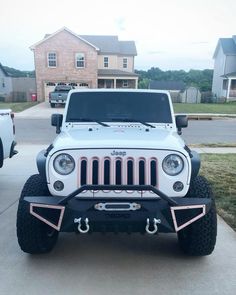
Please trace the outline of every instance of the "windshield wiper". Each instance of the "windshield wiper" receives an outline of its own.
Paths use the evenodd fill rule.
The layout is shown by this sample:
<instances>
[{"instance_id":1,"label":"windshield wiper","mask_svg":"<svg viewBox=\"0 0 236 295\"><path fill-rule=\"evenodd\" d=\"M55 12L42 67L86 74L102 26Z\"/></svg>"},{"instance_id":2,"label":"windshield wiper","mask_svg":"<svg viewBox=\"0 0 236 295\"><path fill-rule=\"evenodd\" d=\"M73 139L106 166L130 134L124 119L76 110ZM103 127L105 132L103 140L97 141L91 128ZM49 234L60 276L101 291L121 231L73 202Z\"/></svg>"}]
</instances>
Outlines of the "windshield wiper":
<instances>
[{"instance_id":1,"label":"windshield wiper","mask_svg":"<svg viewBox=\"0 0 236 295\"><path fill-rule=\"evenodd\" d=\"M123 122L137 122L142 124L143 125L148 126L146 127L156 128L155 126L151 124L137 119L136 121L136 119L122 118L114 118L116 119L111 119L112 121Z\"/></svg>"},{"instance_id":2,"label":"windshield wiper","mask_svg":"<svg viewBox=\"0 0 236 295\"><path fill-rule=\"evenodd\" d=\"M97 120L89 118L72 118L68 119L68 121L73 122L94 122L104 127L110 127L109 125Z\"/></svg>"}]
</instances>

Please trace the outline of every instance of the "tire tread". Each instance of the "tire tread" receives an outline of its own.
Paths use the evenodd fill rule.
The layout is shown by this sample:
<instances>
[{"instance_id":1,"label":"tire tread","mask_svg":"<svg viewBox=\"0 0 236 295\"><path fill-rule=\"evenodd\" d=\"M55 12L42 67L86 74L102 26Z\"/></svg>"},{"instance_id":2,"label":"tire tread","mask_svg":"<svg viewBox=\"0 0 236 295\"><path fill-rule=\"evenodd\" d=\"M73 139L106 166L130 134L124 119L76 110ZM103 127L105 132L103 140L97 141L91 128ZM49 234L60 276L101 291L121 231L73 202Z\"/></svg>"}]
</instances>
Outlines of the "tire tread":
<instances>
[{"instance_id":1,"label":"tire tread","mask_svg":"<svg viewBox=\"0 0 236 295\"><path fill-rule=\"evenodd\" d=\"M23 198L28 195L29 196L49 196L50 194L48 190L47 185L42 179L40 175L36 174L31 176L26 182L21 193L17 214L17 232L18 242L22 250L27 253L33 254L46 253L52 250L57 241L58 235L57 231L53 233L50 237L46 234L50 227L33 216L29 212L29 204L23 201Z\"/></svg>"},{"instance_id":2,"label":"tire tread","mask_svg":"<svg viewBox=\"0 0 236 295\"><path fill-rule=\"evenodd\" d=\"M213 201L210 209L208 213L203 217L179 232L178 235L179 242L181 247L184 252L190 255L197 256L203 256L211 254L213 251L215 246L217 233L217 218L215 202L213 193L211 187L206 179L202 176L198 176L191 181L189 192L187 193L186 197L191 198L209 198Z\"/></svg>"}]
</instances>

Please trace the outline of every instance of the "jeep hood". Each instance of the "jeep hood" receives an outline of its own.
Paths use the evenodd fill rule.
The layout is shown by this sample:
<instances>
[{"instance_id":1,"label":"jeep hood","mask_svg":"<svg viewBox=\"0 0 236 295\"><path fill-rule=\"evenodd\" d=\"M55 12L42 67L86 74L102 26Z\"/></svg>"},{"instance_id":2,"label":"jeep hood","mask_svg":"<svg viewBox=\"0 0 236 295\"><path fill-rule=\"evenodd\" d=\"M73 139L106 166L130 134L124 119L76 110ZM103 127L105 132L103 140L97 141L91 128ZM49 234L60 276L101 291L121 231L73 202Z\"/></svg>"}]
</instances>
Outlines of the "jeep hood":
<instances>
[{"instance_id":1,"label":"jeep hood","mask_svg":"<svg viewBox=\"0 0 236 295\"><path fill-rule=\"evenodd\" d=\"M66 149L87 148L133 148L160 149L177 150L182 149L185 145L184 141L177 135L177 133L169 128L158 128L132 127L132 128L124 126L125 127L109 127L87 128L73 128L61 132L53 142L54 150Z\"/></svg>"}]
</instances>

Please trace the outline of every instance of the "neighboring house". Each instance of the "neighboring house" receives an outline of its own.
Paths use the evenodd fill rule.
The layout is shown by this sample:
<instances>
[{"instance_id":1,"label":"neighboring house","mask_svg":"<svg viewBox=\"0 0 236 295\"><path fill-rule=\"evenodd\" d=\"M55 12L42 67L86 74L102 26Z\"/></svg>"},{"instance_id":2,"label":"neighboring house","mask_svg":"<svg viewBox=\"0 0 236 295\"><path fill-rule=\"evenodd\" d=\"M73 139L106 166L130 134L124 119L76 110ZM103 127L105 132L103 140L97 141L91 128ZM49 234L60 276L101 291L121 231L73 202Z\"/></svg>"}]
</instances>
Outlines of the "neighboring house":
<instances>
[{"instance_id":1,"label":"neighboring house","mask_svg":"<svg viewBox=\"0 0 236 295\"><path fill-rule=\"evenodd\" d=\"M44 39L30 47L34 54L36 77L37 91L38 99L42 101L48 99L49 92L53 90L55 86L64 84L73 86L76 88L137 88L138 80L138 75L134 73L134 58L137 54L134 41L119 41L117 36L105 36L77 35L65 27L50 35L46 35Z\"/></svg>"},{"instance_id":2,"label":"neighboring house","mask_svg":"<svg viewBox=\"0 0 236 295\"><path fill-rule=\"evenodd\" d=\"M162 80L152 80L149 85L149 89L165 90L169 91L173 102L190 103L200 103L201 101L201 94L198 88L193 86L187 87L185 83L182 81L174 81L168 80L170 81Z\"/></svg>"},{"instance_id":3,"label":"neighboring house","mask_svg":"<svg viewBox=\"0 0 236 295\"><path fill-rule=\"evenodd\" d=\"M166 90L168 90L169 91L173 102L180 102L180 92L185 90L184 89L186 88L186 84L182 81L174 81L168 80L170 81L162 80L151 80L149 84L149 89Z\"/></svg>"},{"instance_id":4,"label":"neighboring house","mask_svg":"<svg viewBox=\"0 0 236 295\"><path fill-rule=\"evenodd\" d=\"M35 78L23 77L14 77L10 76L8 72L7 72L4 68L0 63L0 101L6 101L10 102L11 101L20 102L25 101L29 101L32 99L32 95L36 93L36 87Z\"/></svg>"},{"instance_id":5,"label":"neighboring house","mask_svg":"<svg viewBox=\"0 0 236 295\"><path fill-rule=\"evenodd\" d=\"M236 36L232 36L232 38L220 38L219 40L213 56L214 60L214 70L212 90L213 94L218 98L224 98L228 101L236 100Z\"/></svg>"},{"instance_id":6,"label":"neighboring house","mask_svg":"<svg viewBox=\"0 0 236 295\"><path fill-rule=\"evenodd\" d=\"M12 91L12 79L9 75L4 68L0 62L0 101L5 101L5 98L8 98L10 95Z\"/></svg>"}]
</instances>

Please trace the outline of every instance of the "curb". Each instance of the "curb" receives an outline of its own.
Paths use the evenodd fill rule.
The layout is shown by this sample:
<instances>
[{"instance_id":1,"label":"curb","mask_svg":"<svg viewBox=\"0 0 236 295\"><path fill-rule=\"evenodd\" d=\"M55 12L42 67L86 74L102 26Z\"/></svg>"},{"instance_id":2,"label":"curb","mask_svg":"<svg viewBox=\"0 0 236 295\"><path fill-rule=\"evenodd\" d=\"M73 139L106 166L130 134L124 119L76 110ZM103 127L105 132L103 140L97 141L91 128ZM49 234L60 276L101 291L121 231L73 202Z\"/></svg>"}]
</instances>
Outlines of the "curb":
<instances>
[{"instance_id":1,"label":"curb","mask_svg":"<svg viewBox=\"0 0 236 295\"><path fill-rule=\"evenodd\" d=\"M236 119L236 114L221 114L205 113L188 113L190 114L185 114L186 116L187 115L189 120L214 120L227 118L232 119ZM177 116L179 113L176 113ZM185 113L181 113L181 114L185 115L183 114Z\"/></svg>"},{"instance_id":2,"label":"curb","mask_svg":"<svg viewBox=\"0 0 236 295\"><path fill-rule=\"evenodd\" d=\"M191 147L191 150L193 150L200 154L231 154L235 154L236 152L236 148L234 147L213 147L215 148L207 147Z\"/></svg>"}]
</instances>

